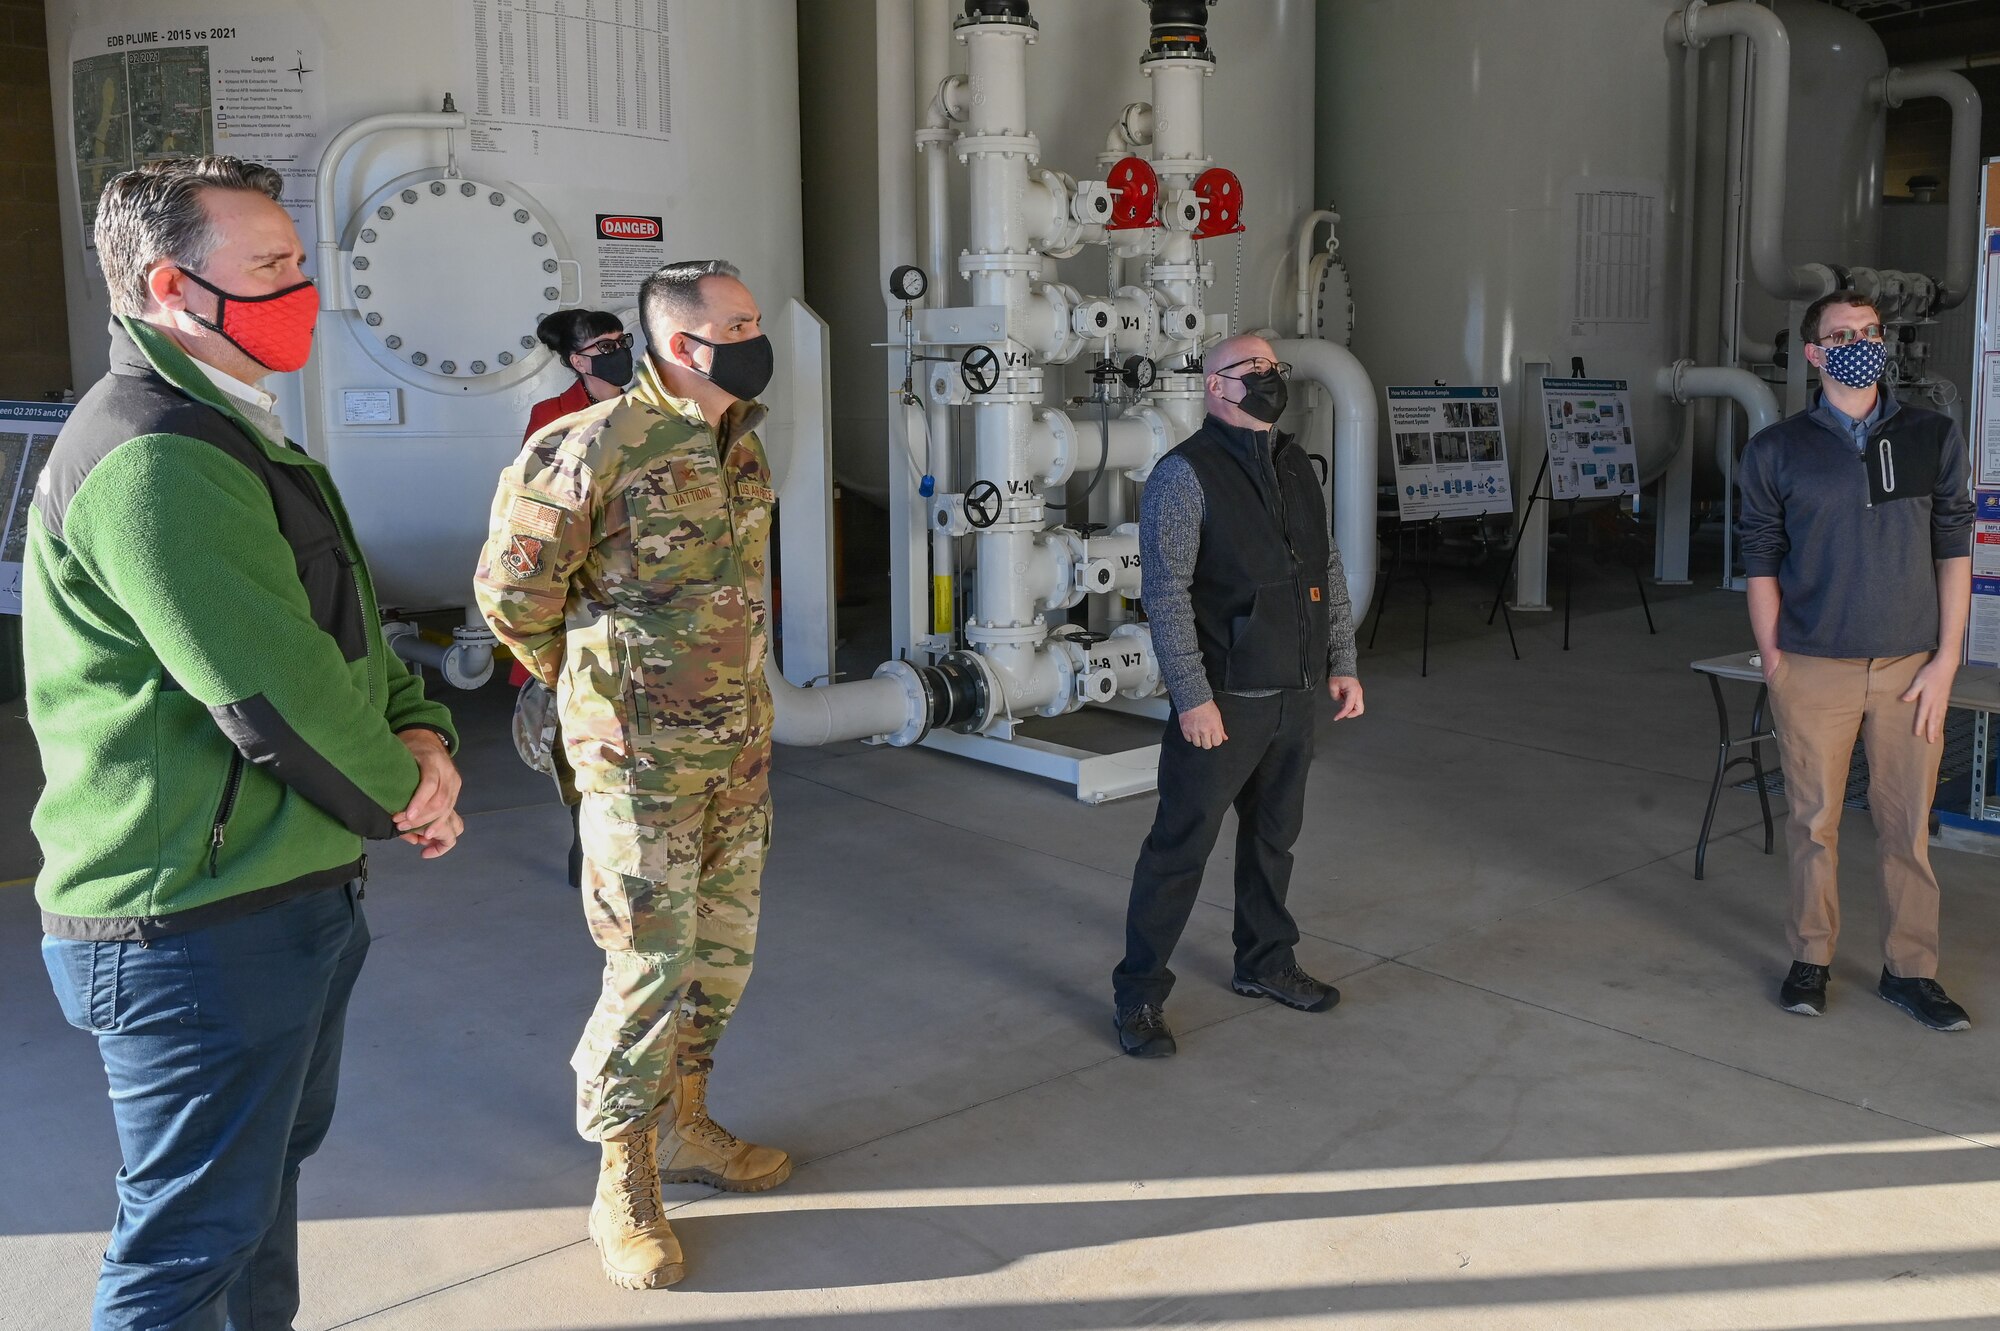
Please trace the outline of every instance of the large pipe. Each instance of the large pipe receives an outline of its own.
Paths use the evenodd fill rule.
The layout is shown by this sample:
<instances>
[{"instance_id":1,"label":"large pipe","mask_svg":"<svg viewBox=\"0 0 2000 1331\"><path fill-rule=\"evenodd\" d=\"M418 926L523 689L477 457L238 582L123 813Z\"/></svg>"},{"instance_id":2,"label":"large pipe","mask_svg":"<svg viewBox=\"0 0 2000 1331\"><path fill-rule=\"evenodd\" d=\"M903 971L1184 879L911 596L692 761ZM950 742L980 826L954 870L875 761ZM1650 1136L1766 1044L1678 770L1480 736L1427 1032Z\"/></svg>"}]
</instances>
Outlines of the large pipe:
<instances>
[{"instance_id":1,"label":"large pipe","mask_svg":"<svg viewBox=\"0 0 2000 1331\"><path fill-rule=\"evenodd\" d=\"M1764 429L1781 421L1782 413L1775 395L1767 384L1751 371L1737 367L1701 367L1683 359L1659 371L1656 382L1658 391L1677 403L1686 404L1697 398L1727 398L1739 404L1749 418L1749 437L1753 438ZM1718 433L1718 448L1733 448L1729 434ZM1733 458L1718 456L1717 463L1726 470L1732 465Z\"/></svg>"},{"instance_id":2,"label":"large pipe","mask_svg":"<svg viewBox=\"0 0 2000 1331\"><path fill-rule=\"evenodd\" d=\"M1293 364L1295 376L1322 385L1333 399L1331 471L1334 495L1333 538L1341 553L1347 579L1354 623L1358 625L1366 618L1374 586L1376 558L1376 485L1378 446L1378 419L1374 386L1360 362L1346 347L1321 339L1280 339L1271 343L1278 358Z\"/></svg>"},{"instance_id":3,"label":"large pipe","mask_svg":"<svg viewBox=\"0 0 2000 1331\"><path fill-rule=\"evenodd\" d=\"M876 0L877 100L879 222L878 227L879 288L890 312L900 311L901 303L888 289L888 279L893 270L919 253L916 237L917 191L916 166L907 135L917 122L914 17L912 0Z\"/></svg>"},{"instance_id":4,"label":"large pipe","mask_svg":"<svg viewBox=\"0 0 2000 1331\"><path fill-rule=\"evenodd\" d=\"M1746 37L1756 55L1755 98L1750 115L1752 133L1749 249L1752 269L1761 287L1779 300L1811 300L1833 289L1833 272L1819 263L1793 266L1785 261L1783 241L1786 195L1787 146L1791 65L1789 37L1781 20L1770 10L1748 0L1703 5L1699 0L1671 16L1666 33L1670 46L1701 46L1716 38Z\"/></svg>"},{"instance_id":5,"label":"large pipe","mask_svg":"<svg viewBox=\"0 0 2000 1331\"><path fill-rule=\"evenodd\" d=\"M430 113L390 113L360 119L335 135L322 152L317 170L316 244L318 263L320 308L324 310L346 309L344 285L333 279L338 270L340 210L336 206L335 188L338 172L348 154L361 140L385 131L408 129L464 129L468 123L467 115L453 111Z\"/></svg>"},{"instance_id":6,"label":"large pipe","mask_svg":"<svg viewBox=\"0 0 2000 1331\"><path fill-rule=\"evenodd\" d=\"M774 704L773 739L781 745L812 747L853 740L881 738L897 734L910 723L911 699L901 680L889 675L811 688L799 688L786 679L767 653L764 673Z\"/></svg>"},{"instance_id":7,"label":"large pipe","mask_svg":"<svg viewBox=\"0 0 2000 1331\"><path fill-rule=\"evenodd\" d=\"M1970 293L1975 280L1980 229L1978 214L1982 104L1975 86L1960 74L1942 70L1919 72L1892 69L1871 88L1886 107L1897 108L1910 99L1933 97L1945 101L1951 109L1952 123L1949 153L1947 263L1936 308L1951 308L1963 302Z\"/></svg>"}]
</instances>

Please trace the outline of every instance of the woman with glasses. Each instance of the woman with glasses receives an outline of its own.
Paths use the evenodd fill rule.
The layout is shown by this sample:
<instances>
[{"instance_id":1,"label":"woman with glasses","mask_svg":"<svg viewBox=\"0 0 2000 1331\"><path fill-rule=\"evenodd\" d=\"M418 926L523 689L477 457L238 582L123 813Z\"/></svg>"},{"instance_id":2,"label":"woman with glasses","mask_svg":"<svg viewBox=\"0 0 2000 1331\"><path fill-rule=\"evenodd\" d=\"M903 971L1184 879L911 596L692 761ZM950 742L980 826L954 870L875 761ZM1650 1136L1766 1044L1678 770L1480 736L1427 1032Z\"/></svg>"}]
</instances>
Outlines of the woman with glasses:
<instances>
[{"instance_id":1,"label":"woman with glasses","mask_svg":"<svg viewBox=\"0 0 2000 1331\"><path fill-rule=\"evenodd\" d=\"M558 395L536 403L531 411L524 440L554 421L622 393L631 381L633 372L633 340L616 315L606 311L573 309L558 311L541 320L535 334L577 378L577 382Z\"/></svg>"}]
</instances>

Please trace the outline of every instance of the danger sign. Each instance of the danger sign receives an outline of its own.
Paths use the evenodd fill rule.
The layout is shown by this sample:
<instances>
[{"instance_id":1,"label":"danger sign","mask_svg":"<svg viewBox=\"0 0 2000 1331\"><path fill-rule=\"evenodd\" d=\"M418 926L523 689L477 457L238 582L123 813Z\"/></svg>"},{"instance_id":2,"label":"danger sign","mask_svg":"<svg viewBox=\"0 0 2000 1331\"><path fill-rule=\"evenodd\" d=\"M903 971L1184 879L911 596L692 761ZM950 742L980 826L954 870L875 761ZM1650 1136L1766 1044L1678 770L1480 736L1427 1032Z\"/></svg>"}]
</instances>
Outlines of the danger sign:
<instances>
[{"instance_id":1,"label":"danger sign","mask_svg":"<svg viewBox=\"0 0 2000 1331\"><path fill-rule=\"evenodd\" d=\"M598 237L603 240L626 241L661 241L663 237L663 218L655 216L596 214Z\"/></svg>"}]
</instances>

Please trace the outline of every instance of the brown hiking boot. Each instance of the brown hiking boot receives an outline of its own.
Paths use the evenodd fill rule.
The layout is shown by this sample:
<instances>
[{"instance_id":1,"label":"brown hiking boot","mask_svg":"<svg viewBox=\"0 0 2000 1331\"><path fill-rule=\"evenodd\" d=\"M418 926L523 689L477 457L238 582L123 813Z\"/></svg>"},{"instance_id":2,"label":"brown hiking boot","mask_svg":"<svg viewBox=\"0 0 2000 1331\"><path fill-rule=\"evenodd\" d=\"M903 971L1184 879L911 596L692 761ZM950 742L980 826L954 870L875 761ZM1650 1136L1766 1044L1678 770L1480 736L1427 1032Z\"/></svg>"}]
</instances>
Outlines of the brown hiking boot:
<instances>
[{"instance_id":1,"label":"brown hiking boot","mask_svg":"<svg viewBox=\"0 0 2000 1331\"><path fill-rule=\"evenodd\" d=\"M668 1154L661 1168L661 1179L668 1183L700 1183L731 1192L758 1192L777 1187L788 1179L792 1169L790 1156L783 1150L742 1142L708 1117L705 1101L708 1073L702 1072L680 1076L675 1092L673 1122L664 1129Z\"/></svg>"},{"instance_id":2,"label":"brown hiking boot","mask_svg":"<svg viewBox=\"0 0 2000 1331\"><path fill-rule=\"evenodd\" d=\"M685 1278L682 1249L663 1215L655 1151L657 1132L651 1127L638 1136L602 1142L602 1161L595 1199L589 1215L589 1235L599 1252L605 1274L612 1283L626 1289L638 1290L668 1287Z\"/></svg>"}]
</instances>

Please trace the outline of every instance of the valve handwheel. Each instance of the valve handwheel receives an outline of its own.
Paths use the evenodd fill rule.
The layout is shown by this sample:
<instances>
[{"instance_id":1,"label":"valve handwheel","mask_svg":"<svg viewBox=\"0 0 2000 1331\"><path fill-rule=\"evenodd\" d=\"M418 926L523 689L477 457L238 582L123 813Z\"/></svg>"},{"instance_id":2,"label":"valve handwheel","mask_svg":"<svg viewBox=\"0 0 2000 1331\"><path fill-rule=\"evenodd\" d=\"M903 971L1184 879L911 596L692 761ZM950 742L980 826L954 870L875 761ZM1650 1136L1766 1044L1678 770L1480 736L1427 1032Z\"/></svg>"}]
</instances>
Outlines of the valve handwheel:
<instances>
[{"instance_id":1,"label":"valve handwheel","mask_svg":"<svg viewBox=\"0 0 2000 1331\"><path fill-rule=\"evenodd\" d=\"M1000 372L1000 362L998 356L990 346L979 345L971 348L961 357L960 370L962 382L971 393L981 395L991 392L997 385Z\"/></svg>"},{"instance_id":2,"label":"valve handwheel","mask_svg":"<svg viewBox=\"0 0 2000 1331\"><path fill-rule=\"evenodd\" d=\"M1157 173L1151 163L1137 156L1128 156L1115 164L1107 175L1107 184L1116 194L1112 219L1106 225L1106 230L1144 229L1160 227L1157 212L1159 201L1159 186Z\"/></svg>"},{"instance_id":3,"label":"valve handwheel","mask_svg":"<svg viewBox=\"0 0 2000 1331\"><path fill-rule=\"evenodd\" d=\"M1244 200L1242 185L1236 174L1222 167L1213 167L1199 176L1192 188L1201 202L1202 218L1193 235L1196 240L1209 239L1242 232L1247 229L1240 219Z\"/></svg>"},{"instance_id":4,"label":"valve handwheel","mask_svg":"<svg viewBox=\"0 0 2000 1331\"><path fill-rule=\"evenodd\" d=\"M983 530L992 526L999 518L1002 508L1001 492L997 484L989 480L976 481L963 495L963 506L967 523L976 529Z\"/></svg>"}]
</instances>

